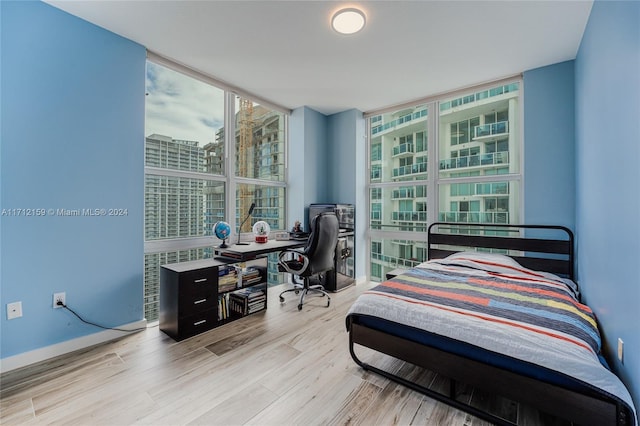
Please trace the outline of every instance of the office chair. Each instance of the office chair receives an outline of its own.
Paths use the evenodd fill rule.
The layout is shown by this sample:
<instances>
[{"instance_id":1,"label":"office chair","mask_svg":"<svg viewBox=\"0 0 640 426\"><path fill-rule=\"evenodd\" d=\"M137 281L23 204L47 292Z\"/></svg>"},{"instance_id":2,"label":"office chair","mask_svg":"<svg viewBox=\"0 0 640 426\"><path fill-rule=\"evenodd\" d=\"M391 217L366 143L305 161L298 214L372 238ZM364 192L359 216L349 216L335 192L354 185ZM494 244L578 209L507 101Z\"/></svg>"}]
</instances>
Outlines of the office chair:
<instances>
[{"instance_id":1,"label":"office chair","mask_svg":"<svg viewBox=\"0 0 640 426\"><path fill-rule=\"evenodd\" d=\"M324 212L314 217L311 222L311 232L306 244L302 250L291 249L283 251L279 254L278 269L282 272L286 272L294 275L293 279L294 287L284 291L279 295L280 303L284 302L283 294L289 292L301 293L297 310L302 310L305 296L310 292L315 292L327 297L327 308L330 304L330 297L322 285L310 285L309 280L311 276L331 270L335 267L334 257L338 238L339 224L336 215L332 212ZM296 282L295 276L303 278L303 283ZM293 258L288 260L284 258L293 254Z\"/></svg>"}]
</instances>

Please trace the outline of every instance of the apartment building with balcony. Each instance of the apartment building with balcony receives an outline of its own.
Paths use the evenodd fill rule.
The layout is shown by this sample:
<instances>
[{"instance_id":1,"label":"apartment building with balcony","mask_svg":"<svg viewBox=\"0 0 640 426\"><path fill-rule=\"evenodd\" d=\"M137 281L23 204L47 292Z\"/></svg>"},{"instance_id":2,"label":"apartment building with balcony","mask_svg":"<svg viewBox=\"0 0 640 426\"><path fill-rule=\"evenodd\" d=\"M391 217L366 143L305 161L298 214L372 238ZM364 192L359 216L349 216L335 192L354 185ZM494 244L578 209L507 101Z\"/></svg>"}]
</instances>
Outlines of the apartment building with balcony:
<instances>
[{"instance_id":1,"label":"apartment building with balcony","mask_svg":"<svg viewBox=\"0 0 640 426\"><path fill-rule=\"evenodd\" d=\"M456 223L512 223L518 220L520 212L520 133L519 82L509 83L450 99L411 107L370 117L370 223L372 229L381 231L380 238L372 238L371 251L371 277L382 279L387 271L397 268L407 268L426 260L426 232L429 223L437 221ZM430 134L436 135L433 144L428 140ZM437 116L430 119L429 114L435 114L437 109Z\"/></svg>"},{"instance_id":2,"label":"apartment building with balcony","mask_svg":"<svg viewBox=\"0 0 640 426\"><path fill-rule=\"evenodd\" d=\"M519 83L511 83L464 96L440 104L439 127L439 143L438 180L450 179L452 183L442 186L439 192L438 221L461 223L513 223L512 220L518 221L519 211L518 181L509 181L501 179L501 175L517 175L520 171L520 154ZM458 179L466 182L457 183Z\"/></svg>"}]
</instances>

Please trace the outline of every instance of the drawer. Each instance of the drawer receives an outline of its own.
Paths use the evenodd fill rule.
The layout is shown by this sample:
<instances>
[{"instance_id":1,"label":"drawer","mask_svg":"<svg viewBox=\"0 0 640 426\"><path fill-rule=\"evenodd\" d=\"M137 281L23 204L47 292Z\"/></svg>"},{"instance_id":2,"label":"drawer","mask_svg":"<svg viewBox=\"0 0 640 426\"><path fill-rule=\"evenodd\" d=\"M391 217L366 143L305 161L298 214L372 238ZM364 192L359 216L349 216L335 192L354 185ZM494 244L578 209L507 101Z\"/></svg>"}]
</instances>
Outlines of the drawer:
<instances>
[{"instance_id":1,"label":"drawer","mask_svg":"<svg viewBox=\"0 0 640 426\"><path fill-rule=\"evenodd\" d=\"M184 296L180 296L178 303L179 316L183 316L186 314L193 314L208 310L217 309L217 298L214 291L210 290L208 294L204 294Z\"/></svg>"},{"instance_id":2,"label":"drawer","mask_svg":"<svg viewBox=\"0 0 640 426\"><path fill-rule=\"evenodd\" d=\"M179 334L184 337L195 335L213 328L217 325L217 310L210 310L178 319L178 324Z\"/></svg>"},{"instance_id":3,"label":"drawer","mask_svg":"<svg viewBox=\"0 0 640 426\"><path fill-rule=\"evenodd\" d=\"M217 285L217 276L218 272L216 267L212 268L201 269L185 272L180 274L179 291L180 298L184 297L213 294Z\"/></svg>"}]
</instances>

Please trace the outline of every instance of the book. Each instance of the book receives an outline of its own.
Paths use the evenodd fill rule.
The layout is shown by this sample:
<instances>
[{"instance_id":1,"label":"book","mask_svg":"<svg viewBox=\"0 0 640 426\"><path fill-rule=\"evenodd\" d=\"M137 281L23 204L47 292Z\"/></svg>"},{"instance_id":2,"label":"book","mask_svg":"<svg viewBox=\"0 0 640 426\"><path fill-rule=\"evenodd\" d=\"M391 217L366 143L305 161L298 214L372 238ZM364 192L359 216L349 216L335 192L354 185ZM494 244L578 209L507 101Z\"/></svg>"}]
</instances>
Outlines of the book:
<instances>
[{"instance_id":1,"label":"book","mask_svg":"<svg viewBox=\"0 0 640 426\"><path fill-rule=\"evenodd\" d=\"M229 293L229 299L233 312L237 313L244 316L266 308L266 294L264 288L248 287Z\"/></svg>"},{"instance_id":2,"label":"book","mask_svg":"<svg viewBox=\"0 0 640 426\"><path fill-rule=\"evenodd\" d=\"M223 295L219 296L218 301L218 319L220 320L224 320L228 318L229 316L229 306L228 308L229 303L228 294Z\"/></svg>"}]
</instances>

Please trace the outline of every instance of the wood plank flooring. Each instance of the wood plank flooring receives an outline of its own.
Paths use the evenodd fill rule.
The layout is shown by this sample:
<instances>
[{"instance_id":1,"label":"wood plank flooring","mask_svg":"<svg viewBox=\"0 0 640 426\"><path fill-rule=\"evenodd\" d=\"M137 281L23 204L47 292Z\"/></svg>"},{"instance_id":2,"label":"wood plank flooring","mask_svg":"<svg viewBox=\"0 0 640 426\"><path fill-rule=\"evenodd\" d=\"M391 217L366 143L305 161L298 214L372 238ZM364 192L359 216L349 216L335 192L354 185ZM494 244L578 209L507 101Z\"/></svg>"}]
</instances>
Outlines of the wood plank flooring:
<instances>
[{"instance_id":1,"label":"wood plank flooring","mask_svg":"<svg viewBox=\"0 0 640 426\"><path fill-rule=\"evenodd\" d=\"M0 378L0 424L5 425L385 425L453 425L480 426L488 423L359 368L350 357L344 316L355 298L375 283L354 286L332 295L331 306L326 308L326 299L315 296L308 297L302 311L298 311L296 295L288 293L284 304L280 304L277 295L286 285L272 287L269 291L269 309L178 343L154 327L113 341L4 374ZM468 387L459 386L458 397L527 426L535 425L564 424L558 420L499 397L483 393ZM445 380L431 372L362 348L358 353L362 358L397 371L435 389L445 389Z\"/></svg>"}]
</instances>

